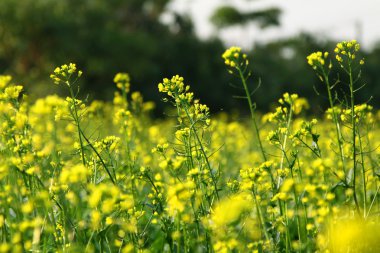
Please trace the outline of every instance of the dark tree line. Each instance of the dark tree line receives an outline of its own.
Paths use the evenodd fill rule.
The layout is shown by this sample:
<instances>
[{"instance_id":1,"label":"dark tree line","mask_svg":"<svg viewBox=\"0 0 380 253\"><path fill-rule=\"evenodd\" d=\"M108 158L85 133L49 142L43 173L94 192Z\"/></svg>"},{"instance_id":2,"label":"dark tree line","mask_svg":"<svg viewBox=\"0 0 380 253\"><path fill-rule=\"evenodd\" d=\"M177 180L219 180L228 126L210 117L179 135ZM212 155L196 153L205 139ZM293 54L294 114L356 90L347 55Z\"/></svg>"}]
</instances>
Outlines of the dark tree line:
<instances>
[{"instance_id":1,"label":"dark tree line","mask_svg":"<svg viewBox=\"0 0 380 253\"><path fill-rule=\"evenodd\" d=\"M71 0L58 1L54 0L1 0L0 5L0 74L12 74L15 81L23 83L34 97L58 91L59 87L52 85L49 76L54 67L69 62L75 62L85 73L81 84L83 94L90 94L90 98L110 99L115 89L112 80L116 72L129 72L132 78L132 90L140 90L146 99L156 101L160 112L162 104L157 93L157 84L162 78L177 74L183 75L198 96L215 111L236 109L246 110L244 101L234 99L232 95L240 95L238 90L232 87L236 81L227 72L220 56L225 49L222 42L217 38L202 41L194 35L192 20L173 12L174 22L167 26L158 21L171 0L85 0L81 1ZM321 41L310 35L303 34L294 38L255 46L250 53L252 73L251 84L255 85L261 80L261 87L254 96L259 109L266 110L286 91L299 93L309 98L313 104L320 105L322 111L324 102L323 91L320 96L315 96L314 86L318 90L321 84L306 63L306 56L316 50L332 49L335 44L326 40ZM279 25L280 10L275 8L246 12L241 12L229 6L223 6L216 11L211 20L219 30L227 26L255 22L263 28L272 25ZM372 95L380 94L380 74L376 66L380 66L380 45L370 52L363 52L366 62L362 76L369 84L360 94L360 99L364 101Z\"/></svg>"}]
</instances>

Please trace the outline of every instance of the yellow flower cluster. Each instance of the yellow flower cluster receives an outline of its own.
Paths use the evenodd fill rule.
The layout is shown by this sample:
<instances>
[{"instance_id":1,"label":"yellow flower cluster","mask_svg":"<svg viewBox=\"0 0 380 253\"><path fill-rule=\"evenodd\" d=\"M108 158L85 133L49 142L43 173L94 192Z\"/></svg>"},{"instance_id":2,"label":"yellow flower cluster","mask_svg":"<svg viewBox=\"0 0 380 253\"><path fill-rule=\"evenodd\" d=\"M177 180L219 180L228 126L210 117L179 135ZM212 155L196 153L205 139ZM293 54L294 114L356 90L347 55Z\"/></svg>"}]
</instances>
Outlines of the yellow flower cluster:
<instances>
[{"instance_id":1,"label":"yellow flower cluster","mask_svg":"<svg viewBox=\"0 0 380 253\"><path fill-rule=\"evenodd\" d=\"M336 47L334 50L334 51L336 54L336 60L340 63L342 63L345 58L351 61L352 59L353 61L356 57L356 55L360 48L360 44L355 40L350 40L352 41L343 41L339 43L337 43ZM364 60L360 60L360 64L364 64Z\"/></svg>"},{"instance_id":2,"label":"yellow flower cluster","mask_svg":"<svg viewBox=\"0 0 380 253\"><path fill-rule=\"evenodd\" d=\"M0 99L5 100L9 99L13 100L18 99L23 89L23 86L18 85L16 86L10 86L5 88L4 92L0 95Z\"/></svg>"},{"instance_id":3,"label":"yellow flower cluster","mask_svg":"<svg viewBox=\"0 0 380 253\"><path fill-rule=\"evenodd\" d=\"M126 93L128 93L130 89L130 77L128 73L117 73L114 78L113 80L117 87L118 88Z\"/></svg>"},{"instance_id":4,"label":"yellow flower cluster","mask_svg":"<svg viewBox=\"0 0 380 253\"><path fill-rule=\"evenodd\" d=\"M56 84L62 83L68 86L72 85L71 84L70 81L73 76L73 74L77 73L75 79L80 77L82 75L82 71L81 70L77 70L76 64L72 63L68 63L70 64L65 64L59 67L55 68L54 72L50 75L50 77L54 82Z\"/></svg>"},{"instance_id":5,"label":"yellow flower cluster","mask_svg":"<svg viewBox=\"0 0 380 253\"><path fill-rule=\"evenodd\" d=\"M368 123L373 122L373 118L372 111L373 107L371 105L365 104L358 104L360 105L355 105L354 110L354 116L355 122L359 123L360 121L365 120L369 120ZM346 122L350 122L352 119L352 110L350 109L344 109L340 111L340 117L341 121Z\"/></svg>"},{"instance_id":6,"label":"yellow flower cluster","mask_svg":"<svg viewBox=\"0 0 380 253\"><path fill-rule=\"evenodd\" d=\"M275 111L272 113L265 114L262 119L264 123L265 122L269 121L270 122L285 122L290 112L295 115L299 114L304 110L309 108L309 104L306 98L300 97L299 98L298 94L294 94L284 93L282 99L281 97L278 101L281 106L276 107Z\"/></svg>"},{"instance_id":7,"label":"yellow flower cluster","mask_svg":"<svg viewBox=\"0 0 380 253\"><path fill-rule=\"evenodd\" d=\"M120 137L112 136L108 136L106 137L100 141L98 141L94 143L94 147L98 149L100 151L104 150L108 150L112 151L116 149L120 142Z\"/></svg>"},{"instance_id":8,"label":"yellow flower cluster","mask_svg":"<svg viewBox=\"0 0 380 253\"><path fill-rule=\"evenodd\" d=\"M225 63L228 67L234 68L238 67L242 65L248 65L248 61L247 56L244 52L243 54L242 51L240 47L233 46L228 49L223 53L222 58L224 59Z\"/></svg>"},{"instance_id":9,"label":"yellow flower cluster","mask_svg":"<svg viewBox=\"0 0 380 253\"><path fill-rule=\"evenodd\" d=\"M194 194L194 190L196 186L194 182L190 180L190 181L180 183L173 185L170 186L168 190L168 195L167 199L168 207L168 214L172 217L176 217L182 213L183 213L186 207L186 204L191 198Z\"/></svg>"},{"instance_id":10,"label":"yellow flower cluster","mask_svg":"<svg viewBox=\"0 0 380 253\"><path fill-rule=\"evenodd\" d=\"M228 198L224 199L217 204L213 213L211 217L212 226L216 226L217 229L220 229L229 224L237 221L243 213L251 211L253 206L251 202L252 200L250 195L242 193L240 194L234 195Z\"/></svg>"},{"instance_id":11,"label":"yellow flower cluster","mask_svg":"<svg viewBox=\"0 0 380 253\"><path fill-rule=\"evenodd\" d=\"M65 184L85 183L87 179L87 177L90 173L89 169L82 165L83 164L79 164L77 165L67 165L63 168L59 179L60 183Z\"/></svg>"},{"instance_id":12,"label":"yellow flower cluster","mask_svg":"<svg viewBox=\"0 0 380 253\"><path fill-rule=\"evenodd\" d=\"M206 127L210 125L209 112L209 108L205 105L200 103L198 99L194 100L194 94L191 92L189 92L190 86L188 85L185 86L183 77L177 75L169 79L167 78L163 79L163 82L158 84L158 88L160 92L166 93L169 97L173 98L179 113L178 117L178 121L182 124L188 123L192 125L198 124ZM164 101L168 101L165 98Z\"/></svg>"},{"instance_id":13,"label":"yellow flower cluster","mask_svg":"<svg viewBox=\"0 0 380 253\"><path fill-rule=\"evenodd\" d=\"M3 89L9 84L12 79L12 77L8 75L0 75L0 89Z\"/></svg>"},{"instance_id":14,"label":"yellow flower cluster","mask_svg":"<svg viewBox=\"0 0 380 253\"><path fill-rule=\"evenodd\" d=\"M308 64L314 68L315 69L324 65L325 65L325 62L329 54L326 52L323 53L319 51L313 53L308 56L307 55L307 60Z\"/></svg>"},{"instance_id":15,"label":"yellow flower cluster","mask_svg":"<svg viewBox=\"0 0 380 253\"><path fill-rule=\"evenodd\" d=\"M163 82L158 84L159 93L160 92L167 93L168 96L175 98L178 103L180 102L179 97L183 101L191 102L193 98L193 93L189 93L187 92L190 88L190 86L185 86L184 82L184 78L177 75L175 77L174 75L171 79L165 78L164 77Z\"/></svg>"}]
</instances>

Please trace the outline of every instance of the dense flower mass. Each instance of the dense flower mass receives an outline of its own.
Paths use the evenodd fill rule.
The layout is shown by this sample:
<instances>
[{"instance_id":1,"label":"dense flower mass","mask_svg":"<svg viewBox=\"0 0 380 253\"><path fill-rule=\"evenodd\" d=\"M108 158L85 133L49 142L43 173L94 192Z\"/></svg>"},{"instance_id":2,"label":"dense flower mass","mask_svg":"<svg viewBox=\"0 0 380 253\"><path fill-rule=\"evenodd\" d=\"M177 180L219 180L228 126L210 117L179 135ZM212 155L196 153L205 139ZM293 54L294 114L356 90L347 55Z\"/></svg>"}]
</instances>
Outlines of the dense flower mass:
<instances>
[{"instance_id":1,"label":"dense flower mass","mask_svg":"<svg viewBox=\"0 0 380 253\"><path fill-rule=\"evenodd\" d=\"M357 104L352 92L342 99L331 96L337 86L329 84L328 53L317 52L310 55L307 60L327 87L330 105L325 112L325 117L305 117L305 111L312 106L307 99L296 94L284 93L272 111L259 117L253 109L253 103L250 99L251 121L224 113L212 116L209 107L197 100L183 78L177 75L158 84L158 89L173 110L168 110L169 120L153 119L148 114L153 107L152 103L145 102L139 92L129 92L131 78L125 73L116 74L114 80L118 89L112 102L96 101L88 104L73 93L73 85L81 74L75 64L67 64L57 68L51 76L54 82L64 84L72 96L65 98L53 95L30 102L24 93L23 86L14 84L10 76L0 76L0 252L254 252L380 252L380 244L376 233L379 229L379 201L380 113L368 104ZM343 58L341 63L352 80L358 80L351 66L360 47L355 41L338 43L336 54ZM232 47L223 54L226 64L238 72L245 88L247 79L240 66L248 63L238 47ZM347 82L353 92L354 82Z\"/></svg>"}]
</instances>

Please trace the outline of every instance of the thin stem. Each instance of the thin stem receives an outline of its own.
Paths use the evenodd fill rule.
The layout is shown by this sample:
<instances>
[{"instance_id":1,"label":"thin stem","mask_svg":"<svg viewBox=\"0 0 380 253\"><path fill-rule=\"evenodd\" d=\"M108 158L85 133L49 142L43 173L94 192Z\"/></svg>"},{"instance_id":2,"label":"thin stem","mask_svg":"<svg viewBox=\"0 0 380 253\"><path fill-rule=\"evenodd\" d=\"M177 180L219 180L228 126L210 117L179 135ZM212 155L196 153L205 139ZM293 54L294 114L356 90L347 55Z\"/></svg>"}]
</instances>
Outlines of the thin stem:
<instances>
[{"instance_id":1,"label":"thin stem","mask_svg":"<svg viewBox=\"0 0 380 253\"><path fill-rule=\"evenodd\" d=\"M363 202L363 214L364 218L366 217L367 207L367 202L366 204L367 198L367 191L366 174L364 157L363 152L362 139L360 134L358 131L358 136L360 152L360 156L362 169L362 178Z\"/></svg>"},{"instance_id":2,"label":"thin stem","mask_svg":"<svg viewBox=\"0 0 380 253\"><path fill-rule=\"evenodd\" d=\"M110 179L115 186L116 183L114 179L113 179L112 175L109 170L101 156L94 146L92 144L89 139L85 136L82 130L80 128L80 132L83 137L91 148L95 153L99 159L106 171Z\"/></svg>"},{"instance_id":3,"label":"thin stem","mask_svg":"<svg viewBox=\"0 0 380 253\"><path fill-rule=\"evenodd\" d=\"M371 210L376 199L380 188L380 184L377 188L376 192L370 205L367 213L365 217L366 220L370 214Z\"/></svg>"},{"instance_id":4,"label":"thin stem","mask_svg":"<svg viewBox=\"0 0 380 253\"><path fill-rule=\"evenodd\" d=\"M286 127L286 132L284 135L284 139L282 144L280 144L280 147L282 154L281 156L280 169L283 169L284 163L285 158L290 165L289 160L287 157L286 151L287 139L290 126L292 118L293 112L292 107L292 103L290 106L287 122ZM279 175L277 185L277 189L279 189L282 181L281 175L280 177Z\"/></svg>"},{"instance_id":5,"label":"thin stem","mask_svg":"<svg viewBox=\"0 0 380 253\"><path fill-rule=\"evenodd\" d=\"M349 60L348 64L348 68L350 93L350 97L351 117L352 139L353 151L352 149L353 163L353 181L352 185L353 189L353 195L355 204L357 211L360 216L360 208L358 202L356 188L356 176L357 172L356 153L356 123L355 112L354 89L354 85L352 73L351 63Z\"/></svg>"},{"instance_id":6,"label":"thin stem","mask_svg":"<svg viewBox=\"0 0 380 253\"><path fill-rule=\"evenodd\" d=\"M284 160L286 157L286 149L288 134L290 130L289 130L293 114L293 108L292 110L293 104L290 105L290 106L288 118L286 126L286 134L285 132L284 137L283 144L281 146L282 154L280 166L281 169L283 169Z\"/></svg>"},{"instance_id":7,"label":"thin stem","mask_svg":"<svg viewBox=\"0 0 380 253\"><path fill-rule=\"evenodd\" d=\"M247 100L248 102L251 115L251 117L255 133L258 141L262 156L264 161L268 161L267 160L262 143L259 133L259 130L257 124L255 115L254 108L251 98L251 95L249 91L248 87L246 83L246 80L242 71L240 67L235 68L237 69L241 80L245 91Z\"/></svg>"},{"instance_id":8,"label":"thin stem","mask_svg":"<svg viewBox=\"0 0 380 253\"><path fill-rule=\"evenodd\" d=\"M76 99L72 89L71 85L69 85L68 84L70 93L72 100L72 105L74 109L73 111L70 107L70 111L75 113L72 113L73 118L76 124L79 138L81 150L81 154L82 160L83 165L86 165L84 154L84 147L82 137L83 137L91 148L95 153L99 159L106 171L113 184L116 184L115 181L112 176L104 161L98 152L85 135L83 131L80 126L80 121L76 104Z\"/></svg>"},{"instance_id":9,"label":"thin stem","mask_svg":"<svg viewBox=\"0 0 380 253\"><path fill-rule=\"evenodd\" d=\"M304 229L301 233L301 226L302 226L301 222L301 218L299 212L299 201L297 200L297 196L295 187L293 187L293 194L295 202L295 212L297 219L297 227L298 237L301 244L305 241L307 233L308 232ZM294 181L293 173L292 171L291 174L292 178Z\"/></svg>"},{"instance_id":10,"label":"thin stem","mask_svg":"<svg viewBox=\"0 0 380 253\"><path fill-rule=\"evenodd\" d=\"M73 118L76 124L79 138L80 145L81 151L81 156L83 165L86 165L84 153L84 147L82 137L81 135L80 120L78 116L78 113L76 105L76 99L72 89L71 85L68 85L72 101L72 105L74 109L74 111ZM71 109L70 107L70 111L72 111Z\"/></svg>"},{"instance_id":11,"label":"thin stem","mask_svg":"<svg viewBox=\"0 0 380 253\"><path fill-rule=\"evenodd\" d=\"M345 162L344 156L343 141L343 137L341 131L340 125L339 123L337 114L334 109L334 105L332 96L331 91L331 86L330 84L328 75L322 67L322 71L323 77L325 81L327 89L329 102L330 103L330 107L332 111L332 115L335 126L336 131L336 135L339 147L341 161L342 161L343 170L346 175Z\"/></svg>"},{"instance_id":12,"label":"thin stem","mask_svg":"<svg viewBox=\"0 0 380 253\"><path fill-rule=\"evenodd\" d=\"M261 211L261 209L257 200L256 194L255 193L253 188L252 191L255 203L256 208L258 215L259 220L266 239L269 243L270 239L266 228L265 223L264 217Z\"/></svg>"},{"instance_id":13,"label":"thin stem","mask_svg":"<svg viewBox=\"0 0 380 253\"><path fill-rule=\"evenodd\" d=\"M194 134L198 143L202 154L205 160L210 173L211 178L213 183L214 189L217 199L218 200L220 199L217 187L217 183L214 175L213 174L211 166L209 162L208 157L204 149L202 142L199 137L195 127L195 123L191 116L190 115L188 110L187 105L186 105L182 103L183 107L184 110L190 122L191 126L190 126L193 131Z\"/></svg>"},{"instance_id":14,"label":"thin stem","mask_svg":"<svg viewBox=\"0 0 380 253\"><path fill-rule=\"evenodd\" d=\"M290 252L291 248L290 243L290 239L289 222L287 212L287 204L285 200L284 202L284 206L283 204L284 212L285 222L286 226L285 231L286 238L285 239L286 248L286 252Z\"/></svg>"}]
</instances>

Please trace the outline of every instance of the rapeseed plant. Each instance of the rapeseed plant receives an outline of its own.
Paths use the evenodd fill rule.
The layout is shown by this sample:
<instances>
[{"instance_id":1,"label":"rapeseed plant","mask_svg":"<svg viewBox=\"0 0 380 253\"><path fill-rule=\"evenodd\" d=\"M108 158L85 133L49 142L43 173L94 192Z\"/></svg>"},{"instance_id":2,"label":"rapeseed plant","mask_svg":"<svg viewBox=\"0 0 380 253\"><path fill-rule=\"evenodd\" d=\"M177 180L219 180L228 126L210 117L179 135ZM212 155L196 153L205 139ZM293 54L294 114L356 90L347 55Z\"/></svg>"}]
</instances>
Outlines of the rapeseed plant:
<instances>
[{"instance_id":1,"label":"rapeseed plant","mask_svg":"<svg viewBox=\"0 0 380 253\"><path fill-rule=\"evenodd\" d=\"M271 112L260 117L255 113L254 98L248 87L248 56L238 47L229 48L222 56L230 72L239 78L243 86L251 115L250 121L244 122L224 113L212 117L207 105L201 104L182 77L174 76L158 84L158 90L167 96L163 99L175 108L176 117L166 120L152 120L148 113L155 105L145 101L139 92L130 92L131 80L127 73L118 73L113 80L117 89L112 103L95 101L89 104L78 97L78 82L82 74L75 64L65 64L55 69L51 76L53 82L64 86L70 95L67 99L53 95L30 102L20 85L13 84L11 76L0 76L0 252L42 251L47 252L330 252L378 252L377 233L379 222L379 152L380 139L378 122L380 115L370 104L355 104L355 93L360 90L360 67L365 61L359 57L359 44L355 41L338 43L334 52L316 52L307 57L307 61L326 86L329 103L324 118L305 117L304 111L310 107L308 100L295 94L285 93L278 101L278 106ZM340 99L335 87L346 84L348 88L347 100ZM330 72L336 66L344 70L347 78L335 79Z\"/></svg>"}]
</instances>

